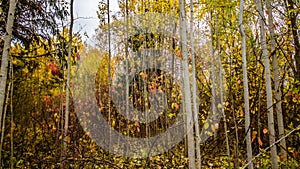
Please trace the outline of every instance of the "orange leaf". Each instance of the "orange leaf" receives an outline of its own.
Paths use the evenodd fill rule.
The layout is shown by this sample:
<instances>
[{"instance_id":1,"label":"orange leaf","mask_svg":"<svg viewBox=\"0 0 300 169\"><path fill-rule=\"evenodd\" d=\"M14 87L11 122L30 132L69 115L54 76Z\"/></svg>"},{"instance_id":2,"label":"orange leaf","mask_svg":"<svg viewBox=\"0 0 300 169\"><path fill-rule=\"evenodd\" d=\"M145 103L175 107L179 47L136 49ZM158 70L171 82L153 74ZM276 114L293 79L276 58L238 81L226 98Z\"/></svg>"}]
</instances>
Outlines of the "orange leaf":
<instances>
[{"instance_id":1,"label":"orange leaf","mask_svg":"<svg viewBox=\"0 0 300 169\"><path fill-rule=\"evenodd\" d=\"M151 93L156 94L156 88L152 88L150 91Z\"/></svg>"},{"instance_id":2,"label":"orange leaf","mask_svg":"<svg viewBox=\"0 0 300 169\"><path fill-rule=\"evenodd\" d=\"M69 136L65 136L67 137L65 139L68 144L69 144L71 140Z\"/></svg>"},{"instance_id":3,"label":"orange leaf","mask_svg":"<svg viewBox=\"0 0 300 169\"><path fill-rule=\"evenodd\" d=\"M265 135L268 131L269 130L265 128L264 130L263 128L263 132Z\"/></svg>"},{"instance_id":4,"label":"orange leaf","mask_svg":"<svg viewBox=\"0 0 300 169\"><path fill-rule=\"evenodd\" d=\"M177 57L178 57L182 60L183 57L181 51L179 51L176 53Z\"/></svg>"},{"instance_id":5,"label":"orange leaf","mask_svg":"<svg viewBox=\"0 0 300 169\"><path fill-rule=\"evenodd\" d=\"M252 137L251 143L253 143L256 137L255 135L254 137Z\"/></svg>"},{"instance_id":6,"label":"orange leaf","mask_svg":"<svg viewBox=\"0 0 300 169\"><path fill-rule=\"evenodd\" d=\"M253 131L252 134L252 138L251 142L253 142L255 140L257 133L257 131Z\"/></svg>"},{"instance_id":7,"label":"orange leaf","mask_svg":"<svg viewBox=\"0 0 300 169\"><path fill-rule=\"evenodd\" d=\"M240 112L240 116L244 116L244 113L242 109Z\"/></svg>"},{"instance_id":8,"label":"orange leaf","mask_svg":"<svg viewBox=\"0 0 300 169\"><path fill-rule=\"evenodd\" d=\"M179 109L179 105L176 103L172 103L172 108L175 108L177 111Z\"/></svg>"},{"instance_id":9,"label":"orange leaf","mask_svg":"<svg viewBox=\"0 0 300 169\"><path fill-rule=\"evenodd\" d=\"M286 95L287 96L291 96L292 94L293 93L289 91Z\"/></svg>"},{"instance_id":10,"label":"orange leaf","mask_svg":"<svg viewBox=\"0 0 300 169\"><path fill-rule=\"evenodd\" d=\"M137 127L139 127L140 126L138 121L137 121L133 124Z\"/></svg>"},{"instance_id":11,"label":"orange leaf","mask_svg":"<svg viewBox=\"0 0 300 169\"><path fill-rule=\"evenodd\" d=\"M261 147L263 144L263 143L260 138L259 136L258 139L258 143Z\"/></svg>"},{"instance_id":12,"label":"orange leaf","mask_svg":"<svg viewBox=\"0 0 300 169\"><path fill-rule=\"evenodd\" d=\"M146 74L143 72L141 72L140 75L141 76L144 78L147 78L147 74Z\"/></svg>"}]
</instances>

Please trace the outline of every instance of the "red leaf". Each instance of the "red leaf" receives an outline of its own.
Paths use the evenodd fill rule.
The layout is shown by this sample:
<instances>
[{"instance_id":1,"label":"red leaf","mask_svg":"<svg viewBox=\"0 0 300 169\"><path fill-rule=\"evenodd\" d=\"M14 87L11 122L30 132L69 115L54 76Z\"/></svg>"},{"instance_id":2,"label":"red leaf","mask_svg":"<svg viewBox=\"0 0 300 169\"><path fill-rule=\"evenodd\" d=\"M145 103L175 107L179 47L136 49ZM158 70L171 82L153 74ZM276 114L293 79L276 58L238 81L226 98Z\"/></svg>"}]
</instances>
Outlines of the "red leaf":
<instances>
[{"instance_id":1,"label":"red leaf","mask_svg":"<svg viewBox=\"0 0 300 169\"><path fill-rule=\"evenodd\" d=\"M285 160L284 156L280 156L280 162L286 161Z\"/></svg>"},{"instance_id":2,"label":"red leaf","mask_svg":"<svg viewBox=\"0 0 300 169\"><path fill-rule=\"evenodd\" d=\"M53 76L57 76L62 79L63 77L63 76L58 67L53 63L49 63L46 69L49 70L51 70L51 73Z\"/></svg>"}]
</instances>

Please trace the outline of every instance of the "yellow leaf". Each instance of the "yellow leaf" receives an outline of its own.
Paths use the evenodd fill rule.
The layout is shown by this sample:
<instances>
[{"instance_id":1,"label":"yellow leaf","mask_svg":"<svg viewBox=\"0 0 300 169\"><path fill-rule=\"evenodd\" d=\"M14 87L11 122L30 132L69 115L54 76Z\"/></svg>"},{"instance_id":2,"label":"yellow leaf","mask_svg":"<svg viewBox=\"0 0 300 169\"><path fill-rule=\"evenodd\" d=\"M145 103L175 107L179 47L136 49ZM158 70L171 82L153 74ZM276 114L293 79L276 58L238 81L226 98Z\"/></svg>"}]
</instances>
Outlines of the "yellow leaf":
<instances>
[{"instance_id":1,"label":"yellow leaf","mask_svg":"<svg viewBox=\"0 0 300 169\"><path fill-rule=\"evenodd\" d=\"M114 127L115 125L115 120L112 120L112 122L111 126Z\"/></svg>"},{"instance_id":2,"label":"yellow leaf","mask_svg":"<svg viewBox=\"0 0 300 169\"><path fill-rule=\"evenodd\" d=\"M219 103L217 106L220 110L222 108L222 104Z\"/></svg>"},{"instance_id":3,"label":"yellow leaf","mask_svg":"<svg viewBox=\"0 0 300 169\"><path fill-rule=\"evenodd\" d=\"M192 65L189 65L189 71L192 71Z\"/></svg>"},{"instance_id":4,"label":"yellow leaf","mask_svg":"<svg viewBox=\"0 0 300 169\"><path fill-rule=\"evenodd\" d=\"M208 129L209 125L208 123L205 123L203 127L204 129Z\"/></svg>"},{"instance_id":5,"label":"yellow leaf","mask_svg":"<svg viewBox=\"0 0 300 169\"><path fill-rule=\"evenodd\" d=\"M67 135L65 139L68 144L70 143L70 137L68 136Z\"/></svg>"},{"instance_id":6,"label":"yellow leaf","mask_svg":"<svg viewBox=\"0 0 300 169\"><path fill-rule=\"evenodd\" d=\"M225 106L228 106L229 104L229 102L227 102L226 101Z\"/></svg>"}]
</instances>

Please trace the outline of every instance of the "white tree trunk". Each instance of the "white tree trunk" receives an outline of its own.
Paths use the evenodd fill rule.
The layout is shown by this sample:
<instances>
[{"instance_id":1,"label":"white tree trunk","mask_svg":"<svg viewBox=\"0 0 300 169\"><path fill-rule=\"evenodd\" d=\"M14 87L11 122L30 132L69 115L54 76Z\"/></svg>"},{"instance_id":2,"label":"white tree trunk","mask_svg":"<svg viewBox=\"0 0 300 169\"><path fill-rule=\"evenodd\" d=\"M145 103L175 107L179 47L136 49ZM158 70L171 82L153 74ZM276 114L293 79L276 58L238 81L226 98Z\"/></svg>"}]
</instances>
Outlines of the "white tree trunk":
<instances>
[{"instance_id":1,"label":"white tree trunk","mask_svg":"<svg viewBox=\"0 0 300 169\"><path fill-rule=\"evenodd\" d=\"M211 23L210 27L211 43L211 50L210 48L211 56L211 71L212 89L212 102L211 107L212 113L211 118L207 118L210 119L209 123L211 123L210 128L213 125L215 128L215 122L217 118L218 115L217 110L216 103L217 105L216 90L216 81L215 64L215 56L214 39L213 32L212 17L212 13L211 11L210 17ZM215 141L217 137L217 133L215 129L212 130Z\"/></svg>"},{"instance_id":2,"label":"white tree trunk","mask_svg":"<svg viewBox=\"0 0 300 169\"><path fill-rule=\"evenodd\" d=\"M201 169L201 157L200 140L200 136L198 119L197 94L196 74L195 68L195 64L194 47L194 32L193 28L194 23L193 22L194 18L193 13L193 0L190 0L190 36L191 48L192 66L192 91L193 107L193 111L195 127L196 139L196 153L198 161L198 169Z\"/></svg>"},{"instance_id":3,"label":"white tree trunk","mask_svg":"<svg viewBox=\"0 0 300 169\"><path fill-rule=\"evenodd\" d=\"M125 48L126 64L126 73L127 71L126 76L126 115L128 118L129 110L130 110L129 107L129 103L130 105L129 100L129 63L130 65L129 60L129 46L128 41L126 40L125 45L126 45ZM126 38L127 40L129 38L129 32L128 34L129 26L129 13L128 4L128 0L125 0L126 4L126 12L125 16L126 28ZM129 128L127 128L127 133L129 133ZM127 140L125 140L128 142L129 145L131 143ZM127 154L127 150L124 151L126 151L125 154Z\"/></svg>"},{"instance_id":4,"label":"white tree trunk","mask_svg":"<svg viewBox=\"0 0 300 169\"><path fill-rule=\"evenodd\" d=\"M267 47L264 22L265 19L264 14L262 8L261 0L257 0L257 7L259 14L260 34L260 39L263 52L264 60L265 75L266 83L267 103L268 114L268 118L269 138L269 142L271 146L275 141L275 129L274 125L273 108L273 100L271 82L271 76L269 60L269 53ZM277 154L277 150L276 146L272 146L274 147L271 147L271 153L272 167L273 169L277 169L278 167Z\"/></svg>"},{"instance_id":5,"label":"white tree trunk","mask_svg":"<svg viewBox=\"0 0 300 169\"><path fill-rule=\"evenodd\" d=\"M190 82L189 78L188 61L187 40L187 25L186 21L184 0L180 0L180 28L180 32L182 45L183 63L183 73L184 95L185 111L187 115L187 127L186 125L187 132L188 148L189 168L191 169L195 169L195 150L194 139L193 122L193 118L191 100Z\"/></svg>"},{"instance_id":6,"label":"white tree trunk","mask_svg":"<svg viewBox=\"0 0 300 169\"><path fill-rule=\"evenodd\" d=\"M13 105L13 101L11 98L10 102L10 106L11 116L10 120L11 124L11 128L10 133L11 134L10 141L10 168L13 169L14 167L14 132L13 134L14 130L14 116ZM14 75L13 69L13 65L11 61L10 67L10 71L11 81L10 80L11 85L10 94L10 98L14 97L13 96L14 83L13 82L13 73Z\"/></svg>"},{"instance_id":7,"label":"white tree trunk","mask_svg":"<svg viewBox=\"0 0 300 169\"><path fill-rule=\"evenodd\" d=\"M111 96L111 80L112 82L111 75L111 34L110 11L110 5L109 0L107 0L107 9L108 17L107 15L108 19L107 18L108 22L108 55L109 53L108 60L108 95ZM108 118L109 116L108 121L109 125L111 125L111 103L109 99L108 101ZM111 131L110 130L109 137L109 148L111 147L111 143L110 145L112 138L111 139L112 135Z\"/></svg>"},{"instance_id":8,"label":"white tree trunk","mask_svg":"<svg viewBox=\"0 0 300 169\"><path fill-rule=\"evenodd\" d=\"M2 120L4 104L5 100L6 87L7 79L8 66L10 50L11 43L12 37L13 25L15 17L15 12L17 1L15 0L10 0L8 15L6 28L6 32L5 36L4 43L2 58L1 65L0 84L0 129L2 125Z\"/></svg>"},{"instance_id":9,"label":"white tree trunk","mask_svg":"<svg viewBox=\"0 0 300 169\"><path fill-rule=\"evenodd\" d=\"M69 38L68 50L67 69L67 76L66 95L66 100L65 119L64 129L63 142L63 157L62 168L64 168L65 161L67 156L67 144L68 142L67 137L69 125L69 114L70 114L69 110L69 106L70 86L70 68L71 64L70 61L72 53L72 40L73 36L72 35L73 29L73 25L74 19L73 12L74 0L70 0L70 19Z\"/></svg>"},{"instance_id":10,"label":"white tree trunk","mask_svg":"<svg viewBox=\"0 0 300 169\"><path fill-rule=\"evenodd\" d=\"M269 12L268 21L269 22L268 26L270 33L270 42L271 40L270 46L272 58L272 63L274 75L275 96L276 104L276 108L277 120L278 126L279 138L284 136L285 135L284 130L284 122L282 112L281 92L280 85L279 68L278 64L278 60L276 56L275 47L276 42L275 39L274 27L273 18L272 7L271 5L272 1L270 0L266 0L266 4L268 12ZM281 157L282 155L284 161L286 160L287 156L286 142L283 138L280 142L280 149Z\"/></svg>"},{"instance_id":11,"label":"white tree trunk","mask_svg":"<svg viewBox=\"0 0 300 169\"><path fill-rule=\"evenodd\" d=\"M226 116L224 108L224 102L223 79L223 73L221 57L221 50L219 36L219 20L217 16L216 21L216 34L217 40L216 38L218 49L218 54L217 58L218 62L217 66L218 68L218 77L219 79L217 80L219 84L219 92L220 100L221 110L224 122L225 138L227 152L228 160L230 160L230 153L229 140L227 132L227 127ZM220 109L219 107L218 109Z\"/></svg>"},{"instance_id":12,"label":"white tree trunk","mask_svg":"<svg viewBox=\"0 0 300 169\"><path fill-rule=\"evenodd\" d=\"M251 162L252 158L252 154L251 137L250 119L249 104L249 94L248 85L247 68L246 49L246 37L244 32L243 23L243 15L244 1L242 0L240 0L240 5L239 24L239 29L242 39L242 58L243 66L242 64L243 74L243 82L244 92L245 112L245 126L246 138L247 154L247 158L250 163L248 167L250 169L254 168L253 167L253 163Z\"/></svg>"},{"instance_id":13,"label":"white tree trunk","mask_svg":"<svg viewBox=\"0 0 300 169\"><path fill-rule=\"evenodd\" d=\"M12 79L9 83L7 88L8 90L6 94L6 96L4 108L2 122L1 134L0 149L0 163L2 159L2 149L4 136L5 132L4 134L5 128L5 124L7 109L9 103L8 103L10 95L10 93L12 89ZM10 62L10 67L12 67L11 63L12 64L11 62ZM12 72L10 72L10 77L12 74ZM11 68L10 70L12 70Z\"/></svg>"}]
</instances>

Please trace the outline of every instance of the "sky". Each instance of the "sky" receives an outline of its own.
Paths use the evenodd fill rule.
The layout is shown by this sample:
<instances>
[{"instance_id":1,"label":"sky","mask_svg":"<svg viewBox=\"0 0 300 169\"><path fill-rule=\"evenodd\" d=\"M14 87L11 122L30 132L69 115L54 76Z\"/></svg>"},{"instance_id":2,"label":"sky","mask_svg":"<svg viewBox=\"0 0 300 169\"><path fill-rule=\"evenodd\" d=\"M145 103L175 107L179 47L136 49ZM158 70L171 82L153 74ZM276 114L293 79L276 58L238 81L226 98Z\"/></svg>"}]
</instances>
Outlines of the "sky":
<instances>
[{"instance_id":1,"label":"sky","mask_svg":"<svg viewBox=\"0 0 300 169\"><path fill-rule=\"evenodd\" d=\"M83 40L87 40L88 43L92 42L84 36L83 36L85 31L86 32L90 39L95 33L95 29L98 27L99 21L97 17L98 4L100 0L75 0L74 3L74 18L78 18L75 21L74 27L74 31L78 32L79 31L82 36ZM110 7L112 11L116 11L119 9L118 6L118 0L110 0Z\"/></svg>"}]
</instances>

